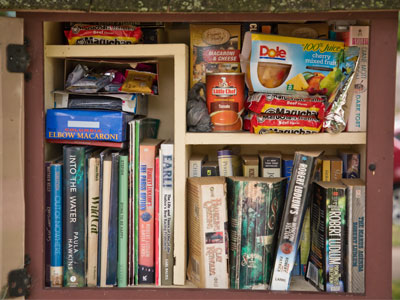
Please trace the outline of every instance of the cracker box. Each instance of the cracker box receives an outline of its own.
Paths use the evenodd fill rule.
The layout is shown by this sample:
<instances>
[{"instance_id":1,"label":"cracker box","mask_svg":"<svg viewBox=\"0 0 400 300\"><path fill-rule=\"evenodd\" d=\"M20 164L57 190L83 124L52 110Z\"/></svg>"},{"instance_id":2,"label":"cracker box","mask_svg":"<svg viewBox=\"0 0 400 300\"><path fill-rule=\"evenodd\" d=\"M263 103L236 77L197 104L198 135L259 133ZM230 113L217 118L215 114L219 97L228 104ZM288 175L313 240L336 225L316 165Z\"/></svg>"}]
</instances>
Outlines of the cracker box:
<instances>
[{"instance_id":1,"label":"cracker box","mask_svg":"<svg viewBox=\"0 0 400 300\"><path fill-rule=\"evenodd\" d=\"M249 90L256 92L285 93L295 91L303 91L313 94L317 93L321 95L325 95L329 98L334 92L344 78L342 71L338 66L343 59L344 42L340 42L312 39L299 38L282 36L253 33L247 32L244 38L243 47L241 55L241 67L243 72L245 72L245 79Z\"/></svg>"},{"instance_id":2,"label":"cracker box","mask_svg":"<svg viewBox=\"0 0 400 300\"><path fill-rule=\"evenodd\" d=\"M190 24L190 84L191 88L196 82L206 82L206 73L240 73L240 60L239 58L241 42L240 38L241 34L241 30L240 25L226 25L222 24L208 25L196 25Z\"/></svg>"}]
</instances>

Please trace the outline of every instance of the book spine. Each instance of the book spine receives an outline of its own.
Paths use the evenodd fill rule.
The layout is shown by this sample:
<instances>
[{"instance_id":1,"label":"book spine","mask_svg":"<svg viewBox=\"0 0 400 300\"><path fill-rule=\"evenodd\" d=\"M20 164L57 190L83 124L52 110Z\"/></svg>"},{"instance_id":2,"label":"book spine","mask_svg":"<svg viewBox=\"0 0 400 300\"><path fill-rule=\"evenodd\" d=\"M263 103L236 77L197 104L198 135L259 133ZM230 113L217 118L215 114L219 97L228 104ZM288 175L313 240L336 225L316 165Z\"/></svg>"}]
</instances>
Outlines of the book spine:
<instances>
[{"instance_id":1,"label":"book spine","mask_svg":"<svg viewBox=\"0 0 400 300\"><path fill-rule=\"evenodd\" d=\"M343 171L343 164L342 160L332 160L331 163L331 174L330 178L332 182L337 182L341 180Z\"/></svg>"},{"instance_id":2,"label":"book spine","mask_svg":"<svg viewBox=\"0 0 400 300\"><path fill-rule=\"evenodd\" d=\"M368 63L369 41L369 26L350 26L349 39L347 44L350 46L358 46L360 49L359 67L355 75L356 76L354 84L355 89L350 107L347 127L347 131L366 131L368 86Z\"/></svg>"},{"instance_id":3,"label":"book spine","mask_svg":"<svg viewBox=\"0 0 400 300\"><path fill-rule=\"evenodd\" d=\"M201 202L201 219L202 227L204 231L201 238L202 242L202 259L204 262L204 288L229 288L228 252L228 244L229 240L227 234L227 225L228 220L226 203L225 184L215 184L211 185L201 185L201 192L202 197Z\"/></svg>"},{"instance_id":4,"label":"book spine","mask_svg":"<svg viewBox=\"0 0 400 300\"><path fill-rule=\"evenodd\" d=\"M233 289L239 289L240 279L241 252L242 226L242 198L240 194L240 186L235 181L230 178L227 178L227 189L228 193L227 198L229 199L228 203L229 207L230 218L229 229L230 238L229 243L230 277L230 287Z\"/></svg>"},{"instance_id":5,"label":"book spine","mask_svg":"<svg viewBox=\"0 0 400 300\"><path fill-rule=\"evenodd\" d=\"M307 263L309 255L310 250L311 236L310 221L311 223L311 211L310 207L308 208L307 208L303 223L302 234L299 251L300 251L300 275L304 276L306 273Z\"/></svg>"},{"instance_id":6,"label":"book spine","mask_svg":"<svg viewBox=\"0 0 400 300\"><path fill-rule=\"evenodd\" d=\"M154 271L155 273L154 258L154 172L155 150L155 146L148 146L140 145L140 177L139 188L140 192L139 197L139 250L138 263L139 267L138 282L140 284L148 284L154 283Z\"/></svg>"},{"instance_id":7,"label":"book spine","mask_svg":"<svg viewBox=\"0 0 400 300\"><path fill-rule=\"evenodd\" d=\"M281 158L277 157L270 157L266 156L261 158L261 164L262 170L261 168L262 176L260 177L272 177L276 178L281 176Z\"/></svg>"},{"instance_id":8,"label":"book spine","mask_svg":"<svg viewBox=\"0 0 400 300\"><path fill-rule=\"evenodd\" d=\"M119 165L119 210L118 223L119 227L118 236L118 277L117 275L118 283L118 287L126 287L128 284L128 264L127 266L128 258L128 193L128 155L121 155Z\"/></svg>"},{"instance_id":9,"label":"book spine","mask_svg":"<svg viewBox=\"0 0 400 300\"><path fill-rule=\"evenodd\" d=\"M232 156L232 152L229 150L221 150L219 151L218 152L218 161L220 176L233 176L233 171Z\"/></svg>"},{"instance_id":10,"label":"book spine","mask_svg":"<svg viewBox=\"0 0 400 300\"><path fill-rule=\"evenodd\" d=\"M51 258L50 275L51 287L62 287L63 281L63 259L62 255L63 255L62 249L63 245L62 240L62 201L62 164L52 164L50 168L51 168Z\"/></svg>"},{"instance_id":11,"label":"book spine","mask_svg":"<svg viewBox=\"0 0 400 300\"><path fill-rule=\"evenodd\" d=\"M135 233L134 229L135 213L134 197L135 167L135 121L131 121L129 124L130 139L129 142L129 164L128 162L129 169L129 182L128 187L129 191L128 208L128 273L127 284L131 286L134 285L134 278L135 274L134 261L135 254L134 253L134 247Z\"/></svg>"},{"instance_id":12,"label":"book spine","mask_svg":"<svg viewBox=\"0 0 400 300\"><path fill-rule=\"evenodd\" d=\"M118 245L118 222L119 180L119 152L113 152L111 156L112 156L111 184L109 217L108 224L109 222L108 235L107 261L106 284L108 286L116 286L117 284L118 253L117 249Z\"/></svg>"},{"instance_id":13,"label":"book spine","mask_svg":"<svg viewBox=\"0 0 400 300\"><path fill-rule=\"evenodd\" d=\"M138 271L139 267L138 263L139 253L139 198L140 189L139 188L140 176L140 152L141 130L141 120L137 120L135 123L135 159L134 164L135 164L134 168L135 172L134 193L134 204L135 208L134 217L134 275L135 273L134 279L134 283L138 285Z\"/></svg>"},{"instance_id":14,"label":"book spine","mask_svg":"<svg viewBox=\"0 0 400 300\"><path fill-rule=\"evenodd\" d=\"M85 287L85 271L86 267L85 254L85 242L86 238L85 233L86 229L85 222L86 211L85 210L85 187L86 181L85 158L85 147L72 147L64 146L64 192L64 232L64 287Z\"/></svg>"},{"instance_id":15,"label":"book spine","mask_svg":"<svg viewBox=\"0 0 400 300\"><path fill-rule=\"evenodd\" d=\"M331 181L331 161L327 159L324 159L322 162L322 181Z\"/></svg>"},{"instance_id":16,"label":"book spine","mask_svg":"<svg viewBox=\"0 0 400 300\"><path fill-rule=\"evenodd\" d=\"M161 253L160 249L161 245L160 240L161 235L160 232L160 170L160 163L161 149L160 152L160 156L157 156L155 160L155 219L155 275L155 282L156 286L160 286L161 276L160 268L161 266L161 257L160 253Z\"/></svg>"},{"instance_id":17,"label":"book spine","mask_svg":"<svg viewBox=\"0 0 400 300\"><path fill-rule=\"evenodd\" d=\"M288 195L283 214L279 236L277 252L274 269L271 282L271 290L288 290L290 283L291 274L296 257L305 211L310 182L314 173L315 163L315 157L296 152L293 167L293 172L289 187Z\"/></svg>"},{"instance_id":18,"label":"book spine","mask_svg":"<svg viewBox=\"0 0 400 300\"><path fill-rule=\"evenodd\" d=\"M102 197L102 201L101 226L101 248L100 265L100 287L106 287L107 264L108 254L108 242L109 220L110 203L111 183L111 171L112 167L111 165L111 161L109 157L105 157L103 163Z\"/></svg>"},{"instance_id":19,"label":"book spine","mask_svg":"<svg viewBox=\"0 0 400 300\"><path fill-rule=\"evenodd\" d=\"M160 244L161 252L161 285L173 285L173 269L174 239L174 188L173 190L174 182L174 167L173 144L162 144L161 147L162 158L161 191L162 191L160 199L161 219L161 246Z\"/></svg>"},{"instance_id":20,"label":"book spine","mask_svg":"<svg viewBox=\"0 0 400 300\"><path fill-rule=\"evenodd\" d=\"M346 207L346 202L345 189L330 188L328 191L327 208L327 232L326 263L325 261L326 268L325 272L326 280L326 292L344 292L344 257L345 227L346 221L345 217Z\"/></svg>"},{"instance_id":21,"label":"book spine","mask_svg":"<svg viewBox=\"0 0 400 300\"><path fill-rule=\"evenodd\" d=\"M306 278L315 286L320 290L325 291L325 277L324 273L325 265L326 239L325 237L326 229L326 194L321 186L315 183L313 184L313 199L311 209L311 244L309 258L308 260Z\"/></svg>"},{"instance_id":22,"label":"book spine","mask_svg":"<svg viewBox=\"0 0 400 300\"><path fill-rule=\"evenodd\" d=\"M88 252L87 275L87 283L88 287L92 287L97 285L98 242L99 228L99 192L100 162L100 158L93 157L88 160L88 219Z\"/></svg>"},{"instance_id":23,"label":"book spine","mask_svg":"<svg viewBox=\"0 0 400 300\"><path fill-rule=\"evenodd\" d=\"M190 160L189 163L189 177L201 177L202 160Z\"/></svg>"},{"instance_id":24,"label":"book spine","mask_svg":"<svg viewBox=\"0 0 400 300\"><path fill-rule=\"evenodd\" d=\"M50 288L50 275L51 253L51 175L50 170L51 162L46 160L45 165L46 182L45 205L45 217L44 221L45 227L45 286Z\"/></svg>"},{"instance_id":25,"label":"book spine","mask_svg":"<svg viewBox=\"0 0 400 300\"><path fill-rule=\"evenodd\" d=\"M352 264L352 293L364 293L365 289L365 186L354 186L352 198L353 198L352 209L352 223L348 223L348 227L352 227L353 229L352 235L349 239L352 243L351 247L353 251L351 258Z\"/></svg>"}]
</instances>

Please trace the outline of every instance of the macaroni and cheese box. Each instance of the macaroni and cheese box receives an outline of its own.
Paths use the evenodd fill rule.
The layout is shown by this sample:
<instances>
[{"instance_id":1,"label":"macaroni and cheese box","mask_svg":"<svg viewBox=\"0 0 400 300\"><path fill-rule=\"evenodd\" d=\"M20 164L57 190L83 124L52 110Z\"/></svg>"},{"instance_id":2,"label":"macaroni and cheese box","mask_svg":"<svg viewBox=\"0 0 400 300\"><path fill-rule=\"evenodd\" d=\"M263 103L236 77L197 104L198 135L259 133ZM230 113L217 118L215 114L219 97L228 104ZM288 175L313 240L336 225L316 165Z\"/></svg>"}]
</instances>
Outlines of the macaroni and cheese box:
<instances>
[{"instance_id":1,"label":"macaroni and cheese box","mask_svg":"<svg viewBox=\"0 0 400 300\"><path fill-rule=\"evenodd\" d=\"M67 109L48 109L46 116L46 139L77 140L98 141L119 142L123 142L127 140L127 125L134 117L134 115L115 111L89 110Z\"/></svg>"},{"instance_id":2,"label":"macaroni and cheese box","mask_svg":"<svg viewBox=\"0 0 400 300\"><path fill-rule=\"evenodd\" d=\"M344 48L344 43L340 42L312 39L290 37L275 35L262 34L247 32L244 38L241 56L241 66L242 70L245 74L246 83L250 90L256 92L285 93L293 91L304 91L310 94L316 94L325 95L329 98L334 92L344 78L342 71L338 66L344 58L343 52Z\"/></svg>"}]
</instances>

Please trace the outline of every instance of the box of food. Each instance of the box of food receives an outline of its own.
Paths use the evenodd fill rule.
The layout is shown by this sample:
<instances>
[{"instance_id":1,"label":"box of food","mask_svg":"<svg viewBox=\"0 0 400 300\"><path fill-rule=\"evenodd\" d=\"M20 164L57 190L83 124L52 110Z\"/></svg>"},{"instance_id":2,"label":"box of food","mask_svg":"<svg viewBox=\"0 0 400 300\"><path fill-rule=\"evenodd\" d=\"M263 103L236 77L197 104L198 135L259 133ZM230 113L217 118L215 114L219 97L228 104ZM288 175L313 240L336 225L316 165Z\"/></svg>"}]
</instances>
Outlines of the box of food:
<instances>
[{"instance_id":1,"label":"box of food","mask_svg":"<svg viewBox=\"0 0 400 300\"><path fill-rule=\"evenodd\" d=\"M240 25L211 24L207 25L203 24L199 25L190 24L190 84L191 88L196 82L206 82L206 73L240 73L240 60L239 58L241 42L241 30Z\"/></svg>"},{"instance_id":2,"label":"box of food","mask_svg":"<svg viewBox=\"0 0 400 300\"><path fill-rule=\"evenodd\" d=\"M338 66L343 59L344 42L340 42L273 35L255 33L247 32L244 38L241 56L241 68L245 75L246 83L250 91L259 92L284 93L295 91L304 91L310 94L316 94L325 95L329 98L334 92L344 78L342 71Z\"/></svg>"}]
</instances>

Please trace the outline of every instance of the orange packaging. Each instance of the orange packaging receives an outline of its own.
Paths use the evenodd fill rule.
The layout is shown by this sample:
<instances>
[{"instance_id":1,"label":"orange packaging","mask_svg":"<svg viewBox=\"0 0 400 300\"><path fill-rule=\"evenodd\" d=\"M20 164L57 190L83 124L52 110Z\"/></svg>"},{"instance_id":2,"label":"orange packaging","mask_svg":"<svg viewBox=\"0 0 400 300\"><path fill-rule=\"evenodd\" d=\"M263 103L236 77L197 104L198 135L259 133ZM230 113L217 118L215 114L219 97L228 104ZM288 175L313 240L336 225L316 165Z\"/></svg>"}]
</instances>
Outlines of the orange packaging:
<instances>
[{"instance_id":1,"label":"orange packaging","mask_svg":"<svg viewBox=\"0 0 400 300\"><path fill-rule=\"evenodd\" d=\"M242 120L241 115L244 109L244 73L206 73L206 82L207 105L213 127L213 132L225 132L240 131L242 128Z\"/></svg>"}]
</instances>

